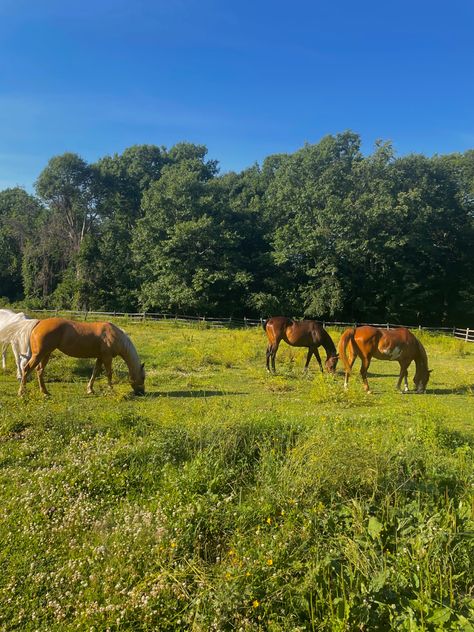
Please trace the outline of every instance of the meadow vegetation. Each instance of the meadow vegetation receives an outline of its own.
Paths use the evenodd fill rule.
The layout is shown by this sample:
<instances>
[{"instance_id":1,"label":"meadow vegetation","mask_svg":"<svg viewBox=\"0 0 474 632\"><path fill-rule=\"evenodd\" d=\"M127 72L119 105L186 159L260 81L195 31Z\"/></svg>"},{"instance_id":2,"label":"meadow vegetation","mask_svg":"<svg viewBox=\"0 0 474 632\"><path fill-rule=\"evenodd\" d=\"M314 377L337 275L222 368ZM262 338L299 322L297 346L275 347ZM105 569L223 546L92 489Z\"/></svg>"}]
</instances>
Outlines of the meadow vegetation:
<instances>
[{"instance_id":1,"label":"meadow vegetation","mask_svg":"<svg viewBox=\"0 0 474 632\"><path fill-rule=\"evenodd\" d=\"M426 396L396 393L397 363L373 361L369 375L373 395L364 394L356 373L345 393L341 376L320 375L315 364L307 377L302 374L305 352L281 345L275 377L264 371L266 339L262 329L212 329L175 323L116 321L130 334L147 366L147 397L131 398L125 364L115 360L115 389L110 394L103 376L97 383L97 395L86 396L86 383L94 363L54 355L45 373L52 397L43 399L35 382L29 381L26 398L19 400L12 359L1 381L0 412L0 630L164 630L330 630L445 630L474 631L474 467L474 348L447 337L422 334L433 372Z\"/></svg>"}]
</instances>

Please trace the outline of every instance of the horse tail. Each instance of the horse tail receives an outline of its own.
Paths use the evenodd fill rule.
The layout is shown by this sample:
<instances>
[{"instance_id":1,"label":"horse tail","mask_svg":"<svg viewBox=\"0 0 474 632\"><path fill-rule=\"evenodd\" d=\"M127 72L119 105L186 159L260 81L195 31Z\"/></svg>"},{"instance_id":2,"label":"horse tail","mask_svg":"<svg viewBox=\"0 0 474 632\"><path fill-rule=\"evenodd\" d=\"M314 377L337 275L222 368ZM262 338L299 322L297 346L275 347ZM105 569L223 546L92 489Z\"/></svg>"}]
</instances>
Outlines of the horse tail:
<instances>
[{"instance_id":1,"label":"horse tail","mask_svg":"<svg viewBox=\"0 0 474 632\"><path fill-rule=\"evenodd\" d=\"M11 322L1 329L0 334L0 340L2 343L11 344L15 343L20 346L21 353L25 352L22 350L29 350L30 338L32 331L39 321L38 319L32 319L28 318L23 320Z\"/></svg>"},{"instance_id":2,"label":"horse tail","mask_svg":"<svg viewBox=\"0 0 474 632\"><path fill-rule=\"evenodd\" d=\"M262 322L262 326L264 331L266 332L266 327L268 320L269 319L263 319Z\"/></svg>"},{"instance_id":3,"label":"horse tail","mask_svg":"<svg viewBox=\"0 0 474 632\"><path fill-rule=\"evenodd\" d=\"M338 352L339 356L343 363L346 372L351 369L348 357L347 356L346 350L349 343L353 346L355 344L354 339L355 332L355 328L351 328L346 330L342 335L339 341L338 346Z\"/></svg>"}]
</instances>

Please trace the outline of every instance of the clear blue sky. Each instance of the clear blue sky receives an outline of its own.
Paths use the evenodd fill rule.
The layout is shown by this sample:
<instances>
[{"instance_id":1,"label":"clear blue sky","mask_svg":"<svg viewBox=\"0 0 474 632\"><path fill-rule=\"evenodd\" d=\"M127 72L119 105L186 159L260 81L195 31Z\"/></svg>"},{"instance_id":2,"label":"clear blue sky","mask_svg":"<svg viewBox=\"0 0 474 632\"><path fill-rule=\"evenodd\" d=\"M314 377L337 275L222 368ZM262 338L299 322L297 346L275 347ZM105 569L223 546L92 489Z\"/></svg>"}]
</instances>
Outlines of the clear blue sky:
<instances>
[{"instance_id":1,"label":"clear blue sky","mask_svg":"<svg viewBox=\"0 0 474 632\"><path fill-rule=\"evenodd\" d=\"M306 141L315 143L324 135L351 129L361 134L366 152L378 138L392 140L398 153L421 152L428 154L461 151L474 147L474 8L473 0L358 0L252 0L0 0L0 189L18 184L29 189L51 156L72 150L90 162L139 142L170 146L182 140L207 144L210 157L219 160L222 171L242 169L272 153L294 151Z\"/></svg>"}]
</instances>

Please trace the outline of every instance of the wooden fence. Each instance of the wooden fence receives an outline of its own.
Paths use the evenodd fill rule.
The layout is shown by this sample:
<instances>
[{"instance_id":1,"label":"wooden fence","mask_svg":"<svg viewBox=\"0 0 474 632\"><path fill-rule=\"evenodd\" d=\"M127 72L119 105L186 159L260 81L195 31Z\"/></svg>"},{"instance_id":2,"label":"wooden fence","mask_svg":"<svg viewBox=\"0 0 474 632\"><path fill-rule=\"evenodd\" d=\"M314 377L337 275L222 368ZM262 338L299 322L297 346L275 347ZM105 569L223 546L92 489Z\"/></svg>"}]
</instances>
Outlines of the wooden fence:
<instances>
[{"instance_id":1,"label":"wooden fence","mask_svg":"<svg viewBox=\"0 0 474 632\"><path fill-rule=\"evenodd\" d=\"M125 318L132 320L158 320L182 322L204 323L209 326L216 327L254 327L263 325L264 319L226 317L215 317L188 315L183 315L161 312L119 312L68 310L32 310L36 315L44 314L48 316L58 315L84 319ZM411 325L406 325L391 323L372 323L348 321L334 321L322 320L323 327L329 326L341 328L368 325L386 328L408 327L413 330L440 332L468 341L474 341L474 329L461 329L454 327Z\"/></svg>"},{"instance_id":2,"label":"wooden fence","mask_svg":"<svg viewBox=\"0 0 474 632\"><path fill-rule=\"evenodd\" d=\"M465 328L467 329L454 328L453 333L454 337L458 339L463 340L467 342L474 342L474 328Z\"/></svg>"}]
</instances>

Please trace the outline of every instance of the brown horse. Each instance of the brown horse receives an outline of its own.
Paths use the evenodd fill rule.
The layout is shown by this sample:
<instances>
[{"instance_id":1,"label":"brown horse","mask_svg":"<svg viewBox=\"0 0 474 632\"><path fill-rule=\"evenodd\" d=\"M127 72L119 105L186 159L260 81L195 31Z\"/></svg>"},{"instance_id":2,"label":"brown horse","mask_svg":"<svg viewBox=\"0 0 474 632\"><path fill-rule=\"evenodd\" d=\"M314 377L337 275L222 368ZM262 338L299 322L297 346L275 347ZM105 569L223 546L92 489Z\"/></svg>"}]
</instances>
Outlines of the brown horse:
<instances>
[{"instance_id":1,"label":"brown horse","mask_svg":"<svg viewBox=\"0 0 474 632\"><path fill-rule=\"evenodd\" d=\"M136 395L143 395L145 391L144 384L145 377L144 366L140 361L134 345L125 333L113 324L106 322L97 322L93 323L77 322L60 318L49 318L39 321L33 328L30 335L31 357L23 370L19 392L21 396L25 391L26 381L29 373L36 367L40 390L43 394L48 395L43 378L43 372L48 362L51 353L57 349L70 356L77 358L96 358L96 363L87 387L87 393L93 393L93 384L103 365L107 374L109 386L112 387L112 359L118 355L122 357L128 366L131 386Z\"/></svg>"},{"instance_id":2,"label":"brown horse","mask_svg":"<svg viewBox=\"0 0 474 632\"><path fill-rule=\"evenodd\" d=\"M283 340L291 346L298 347L307 347L308 351L304 371L308 369L311 357L314 355L322 372L323 370L321 359L317 348L322 345L326 351L327 357L324 365L329 373L334 373L336 368L338 357L335 346L329 334L318 321L310 320L295 321L286 317L278 316L280 317L273 317L263 322L263 327L266 333L269 342L266 352L266 366L268 371L270 371L270 358L273 372L275 372L275 358L280 342Z\"/></svg>"},{"instance_id":3,"label":"brown horse","mask_svg":"<svg viewBox=\"0 0 474 632\"><path fill-rule=\"evenodd\" d=\"M362 326L346 330L342 335L338 345L338 350L345 367L345 379L344 386L347 387L350 373L356 358L360 357L362 365L360 372L364 385L365 390L370 393L367 377L368 368L373 357L383 360L399 361L400 367L400 373L396 389L400 389L401 383L404 378L405 384L404 392L408 392L408 368L413 360L416 366L414 381L417 393L425 393L431 372L428 368L428 360L426 352L420 341L407 328L383 329L371 326Z\"/></svg>"}]
</instances>

